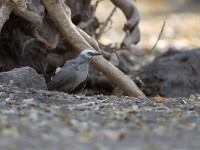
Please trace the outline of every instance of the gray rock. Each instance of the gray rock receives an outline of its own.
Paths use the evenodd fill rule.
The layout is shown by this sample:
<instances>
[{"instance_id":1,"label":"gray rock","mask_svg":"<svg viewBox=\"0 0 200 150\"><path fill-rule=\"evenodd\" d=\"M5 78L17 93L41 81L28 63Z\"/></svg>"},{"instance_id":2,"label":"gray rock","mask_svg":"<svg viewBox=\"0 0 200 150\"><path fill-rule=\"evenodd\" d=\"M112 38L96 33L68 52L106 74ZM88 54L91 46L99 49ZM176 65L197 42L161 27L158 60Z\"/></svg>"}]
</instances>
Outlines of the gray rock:
<instances>
[{"instance_id":1,"label":"gray rock","mask_svg":"<svg viewBox=\"0 0 200 150\"><path fill-rule=\"evenodd\" d=\"M20 88L26 89L27 88L40 89L44 90L47 89L47 86L44 78L36 72L33 68L27 67L24 67L20 68L16 68L10 71L6 72L4 72L0 73L0 84L5 84L14 85Z\"/></svg>"},{"instance_id":2,"label":"gray rock","mask_svg":"<svg viewBox=\"0 0 200 150\"><path fill-rule=\"evenodd\" d=\"M194 49L186 51L178 51L174 49L170 49L165 53L160 56L157 57L151 64L147 66L139 72L137 76L139 77L142 82L141 87L138 83L138 85L143 92L144 92L146 96L154 96L159 95L165 97L189 97L191 93L192 94L199 94L200 92L200 49L198 48L199 49Z\"/></svg>"}]
</instances>

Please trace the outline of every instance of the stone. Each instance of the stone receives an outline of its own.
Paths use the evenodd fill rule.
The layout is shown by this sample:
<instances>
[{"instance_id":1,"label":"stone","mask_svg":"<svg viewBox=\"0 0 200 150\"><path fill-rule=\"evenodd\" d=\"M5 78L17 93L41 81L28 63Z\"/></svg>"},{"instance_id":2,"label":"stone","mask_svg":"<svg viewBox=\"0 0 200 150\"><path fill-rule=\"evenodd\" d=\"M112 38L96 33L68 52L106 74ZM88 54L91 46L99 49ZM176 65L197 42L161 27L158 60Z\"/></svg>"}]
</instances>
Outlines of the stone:
<instances>
[{"instance_id":1,"label":"stone","mask_svg":"<svg viewBox=\"0 0 200 150\"><path fill-rule=\"evenodd\" d=\"M38 74L33 68L27 67L23 67L21 68L16 68L7 72L1 72L0 75L0 84L3 84L14 85L20 88L24 89L31 88L35 89L46 90L47 88L47 86L44 77Z\"/></svg>"},{"instance_id":2,"label":"stone","mask_svg":"<svg viewBox=\"0 0 200 150\"><path fill-rule=\"evenodd\" d=\"M150 64L141 70L137 75L138 76L140 81L135 81L139 84L137 84L142 91L143 91L146 96L154 96L159 95L163 97L185 97L189 98L190 95L200 93L200 49L195 49L184 51L178 51L174 49L168 49L170 50L160 56L156 57L154 61Z\"/></svg>"}]
</instances>

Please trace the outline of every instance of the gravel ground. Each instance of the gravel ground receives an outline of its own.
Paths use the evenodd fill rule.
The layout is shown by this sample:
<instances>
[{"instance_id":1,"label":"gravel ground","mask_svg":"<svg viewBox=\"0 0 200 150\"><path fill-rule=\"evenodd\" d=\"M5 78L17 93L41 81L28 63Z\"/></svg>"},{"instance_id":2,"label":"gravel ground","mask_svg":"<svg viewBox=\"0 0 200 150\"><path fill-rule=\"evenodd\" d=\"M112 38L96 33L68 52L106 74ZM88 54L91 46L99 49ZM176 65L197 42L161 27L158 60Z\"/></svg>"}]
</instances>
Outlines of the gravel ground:
<instances>
[{"instance_id":1,"label":"gravel ground","mask_svg":"<svg viewBox=\"0 0 200 150\"><path fill-rule=\"evenodd\" d=\"M193 150L200 150L200 100L197 96L191 95L189 99L183 98L177 98L169 99L158 97L143 99L138 99L131 97L122 97L98 95L88 97L83 95L70 95L63 93L32 89L24 90L12 86L0 85L0 150L20 150L24 149L29 150L64 150L80 149L86 150L90 149L99 150L108 150L112 149L119 150Z\"/></svg>"}]
</instances>

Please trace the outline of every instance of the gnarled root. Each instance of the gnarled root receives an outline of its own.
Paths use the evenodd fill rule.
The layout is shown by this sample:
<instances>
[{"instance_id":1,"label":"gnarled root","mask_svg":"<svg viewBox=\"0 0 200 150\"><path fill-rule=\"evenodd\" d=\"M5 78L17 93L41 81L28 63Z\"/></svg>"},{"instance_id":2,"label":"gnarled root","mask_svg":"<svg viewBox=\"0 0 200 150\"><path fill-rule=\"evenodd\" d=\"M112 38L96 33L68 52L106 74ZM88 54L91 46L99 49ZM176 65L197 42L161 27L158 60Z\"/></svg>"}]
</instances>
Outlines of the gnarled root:
<instances>
[{"instance_id":1,"label":"gnarled root","mask_svg":"<svg viewBox=\"0 0 200 150\"><path fill-rule=\"evenodd\" d=\"M111 0L113 3L115 5L121 9L125 15L127 19L127 21L124 26L124 31L127 32L127 33L121 44L121 47L124 48L128 47L132 44L137 44L140 40L140 33L139 29L138 24L140 20L140 16L139 12L135 6L129 1L131 0Z\"/></svg>"},{"instance_id":2,"label":"gnarled root","mask_svg":"<svg viewBox=\"0 0 200 150\"><path fill-rule=\"evenodd\" d=\"M64 4L63 4L62 0L42 0L42 2L47 10L49 15L53 20L55 24L58 28L64 37L73 45L76 50L80 52L85 49L89 48L94 49L93 45L84 38L83 34L80 34L80 33L75 26L71 21L69 14L70 13L67 14L63 7ZM103 73L117 85L127 93L128 95L138 97L138 96L142 97L146 97L145 96L142 92L129 77L124 74L113 65L101 56L99 56L99 57L93 60L92 63L93 66ZM69 8L67 8L67 12L69 12Z\"/></svg>"}]
</instances>

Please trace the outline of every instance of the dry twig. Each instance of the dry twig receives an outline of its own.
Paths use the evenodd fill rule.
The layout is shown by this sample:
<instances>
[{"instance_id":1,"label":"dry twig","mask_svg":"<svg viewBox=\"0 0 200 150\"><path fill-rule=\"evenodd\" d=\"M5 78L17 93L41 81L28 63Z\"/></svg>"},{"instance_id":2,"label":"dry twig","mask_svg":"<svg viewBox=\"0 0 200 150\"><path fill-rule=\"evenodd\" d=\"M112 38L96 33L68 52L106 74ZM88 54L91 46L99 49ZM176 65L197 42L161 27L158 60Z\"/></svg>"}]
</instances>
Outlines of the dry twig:
<instances>
[{"instance_id":1,"label":"dry twig","mask_svg":"<svg viewBox=\"0 0 200 150\"><path fill-rule=\"evenodd\" d=\"M97 40L100 39L100 38L104 32L106 27L107 27L109 22L111 21L111 17L112 17L117 8L115 6L114 8L106 20L100 28L98 33L96 37Z\"/></svg>"},{"instance_id":2,"label":"dry twig","mask_svg":"<svg viewBox=\"0 0 200 150\"><path fill-rule=\"evenodd\" d=\"M159 41L160 40L165 27L165 21L164 21L160 32L157 40L153 47L152 46L151 50L148 51L150 52L154 51L154 50L156 47Z\"/></svg>"}]
</instances>

